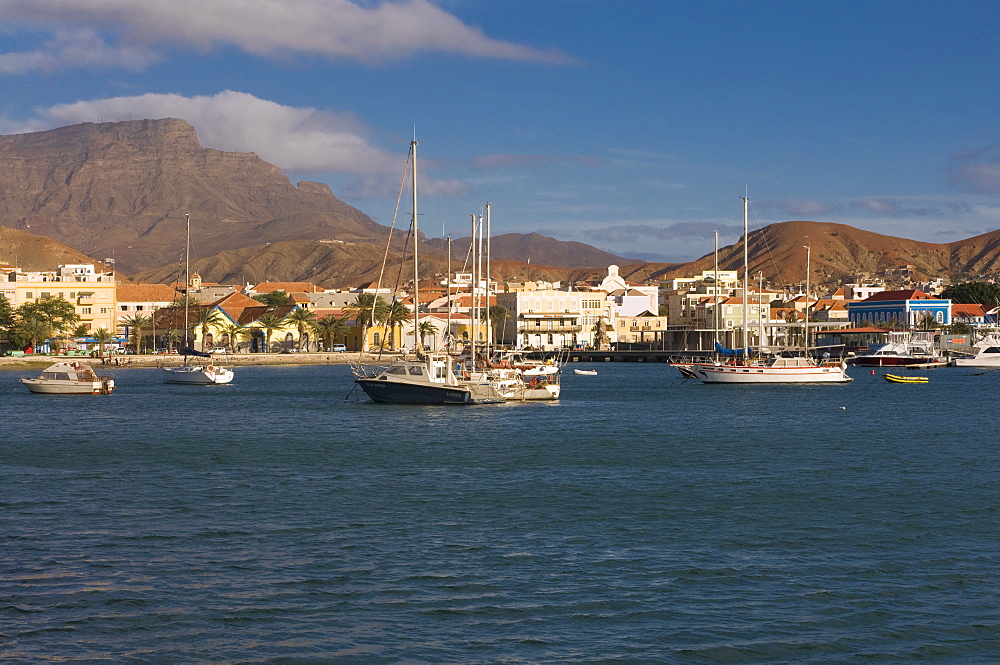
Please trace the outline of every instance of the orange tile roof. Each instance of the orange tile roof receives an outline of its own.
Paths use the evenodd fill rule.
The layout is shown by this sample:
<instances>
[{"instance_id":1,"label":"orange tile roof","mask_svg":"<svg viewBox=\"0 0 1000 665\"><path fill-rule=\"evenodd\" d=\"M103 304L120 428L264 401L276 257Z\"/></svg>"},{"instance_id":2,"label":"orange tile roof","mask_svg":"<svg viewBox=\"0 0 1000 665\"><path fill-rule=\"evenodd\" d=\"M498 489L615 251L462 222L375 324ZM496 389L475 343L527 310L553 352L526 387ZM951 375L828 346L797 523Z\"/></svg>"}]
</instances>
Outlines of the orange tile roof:
<instances>
[{"instance_id":1,"label":"orange tile roof","mask_svg":"<svg viewBox=\"0 0 1000 665\"><path fill-rule=\"evenodd\" d=\"M116 288L116 297L119 302L172 302L181 295L171 286L164 284L118 284Z\"/></svg>"}]
</instances>

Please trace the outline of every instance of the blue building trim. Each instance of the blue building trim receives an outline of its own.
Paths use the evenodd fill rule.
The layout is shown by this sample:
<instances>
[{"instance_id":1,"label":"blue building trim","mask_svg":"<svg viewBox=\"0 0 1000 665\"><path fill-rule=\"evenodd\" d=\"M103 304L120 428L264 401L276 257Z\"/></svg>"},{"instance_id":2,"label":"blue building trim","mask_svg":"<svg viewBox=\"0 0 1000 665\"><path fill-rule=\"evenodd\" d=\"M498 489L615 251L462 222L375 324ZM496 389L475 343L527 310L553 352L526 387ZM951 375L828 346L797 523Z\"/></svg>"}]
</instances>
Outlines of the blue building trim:
<instances>
[{"instance_id":1,"label":"blue building trim","mask_svg":"<svg viewBox=\"0 0 1000 665\"><path fill-rule=\"evenodd\" d=\"M927 312L931 313L939 325L951 325L951 299L913 299L892 301L888 300L852 302L847 303L848 317L854 326L866 320L875 325L880 325L892 320L897 320L902 325L910 327L916 326Z\"/></svg>"}]
</instances>

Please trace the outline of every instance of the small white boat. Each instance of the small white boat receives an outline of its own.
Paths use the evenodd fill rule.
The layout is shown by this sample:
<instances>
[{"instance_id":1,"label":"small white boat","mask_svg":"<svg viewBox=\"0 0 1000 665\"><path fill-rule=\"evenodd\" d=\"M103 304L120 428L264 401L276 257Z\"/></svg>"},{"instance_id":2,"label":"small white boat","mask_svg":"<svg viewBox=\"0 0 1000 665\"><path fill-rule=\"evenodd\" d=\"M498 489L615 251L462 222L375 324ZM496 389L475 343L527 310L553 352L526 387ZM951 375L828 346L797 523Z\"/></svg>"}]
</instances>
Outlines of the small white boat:
<instances>
[{"instance_id":1,"label":"small white boat","mask_svg":"<svg viewBox=\"0 0 1000 665\"><path fill-rule=\"evenodd\" d=\"M90 365L74 362L62 361L54 364L45 369L38 378L21 378L21 382L33 393L48 394L111 394L114 389L114 381L110 377L98 376Z\"/></svg>"},{"instance_id":2,"label":"small white boat","mask_svg":"<svg viewBox=\"0 0 1000 665\"><path fill-rule=\"evenodd\" d=\"M959 357L952 360L952 365L958 367L1000 367L1000 340L993 338L989 338L976 344L974 348L974 355L970 357Z\"/></svg>"},{"instance_id":3,"label":"small white boat","mask_svg":"<svg viewBox=\"0 0 1000 665\"><path fill-rule=\"evenodd\" d=\"M597 375L597 370L595 369L584 370L580 369L573 369L574 373L580 375Z\"/></svg>"},{"instance_id":4,"label":"small white boat","mask_svg":"<svg viewBox=\"0 0 1000 665\"><path fill-rule=\"evenodd\" d=\"M177 384L193 384L197 385L224 384L230 383L234 377L234 372L230 369L213 365L204 366L200 365L183 365L176 367L162 367L164 383Z\"/></svg>"}]
</instances>

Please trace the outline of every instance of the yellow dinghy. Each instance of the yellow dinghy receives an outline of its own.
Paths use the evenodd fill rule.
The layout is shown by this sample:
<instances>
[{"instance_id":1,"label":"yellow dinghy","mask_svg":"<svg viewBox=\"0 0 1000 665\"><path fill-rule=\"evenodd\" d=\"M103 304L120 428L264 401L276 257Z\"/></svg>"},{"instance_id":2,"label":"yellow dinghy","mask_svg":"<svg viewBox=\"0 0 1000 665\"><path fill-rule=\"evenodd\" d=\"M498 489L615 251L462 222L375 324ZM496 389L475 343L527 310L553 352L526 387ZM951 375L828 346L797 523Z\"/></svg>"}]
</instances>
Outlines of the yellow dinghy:
<instances>
[{"instance_id":1,"label":"yellow dinghy","mask_svg":"<svg viewBox=\"0 0 1000 665\"><path fill-rule=\"evenodd\" d=\"M908 376L901 376L887 373L882 376L888 382L892 383L915 384L923 384L929 381L928 377Z\"/></svg>"}]
</instances>

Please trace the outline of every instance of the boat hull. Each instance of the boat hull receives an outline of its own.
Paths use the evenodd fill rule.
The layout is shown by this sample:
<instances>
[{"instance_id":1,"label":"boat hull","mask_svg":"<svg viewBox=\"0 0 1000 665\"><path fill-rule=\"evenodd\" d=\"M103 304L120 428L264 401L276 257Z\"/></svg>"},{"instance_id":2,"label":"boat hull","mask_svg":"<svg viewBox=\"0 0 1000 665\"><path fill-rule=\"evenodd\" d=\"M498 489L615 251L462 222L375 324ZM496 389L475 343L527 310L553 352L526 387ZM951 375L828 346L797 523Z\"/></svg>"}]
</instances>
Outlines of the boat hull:
<instances>
[{"instance_id":1,"label":"boat hull","mask_svg":"<svg viewBox=\"0 0 1000 665\"><path fill-rule=\"evenodd\" d=\"M212 366L192 366L186 365L178 367L167 367L161 368L164 383L174 384L197 385L228 384L234 379L234 373L230 369Z\"/></svg>"},{"instance_id":2,"label":"boat hull","mask_svg":"<svg viewBox=\"0 0 1000 665\"><path fill-rule=\"evenodd\" d=\"M358 378L355 382L371 400L378 403L422 405L468 405L503 402L503 397L476 396L470 387L441 384L411 383L388 381L375 378Z\"/></svg>"},{"instance_id":3,"label":"boat hull","mask_svg":"<svg viewBox=\"0 0 1000 665\"><path fill-rule=\"evenodd\" d=\"M953 359L951 364L956 367L971 367L994 368L1000 367L1000 356L995 357L960 358Z\"/></svg>"},{"instance_id":4,"label":"boat hull","mask_svg":"<svg viewBox=\"0 0 1000 665\"><path fill-rule=\"evenodd\" d=\"M695 377L705 383L760 384L771 383L775 384L788 383L845 383L852 380L840 366L793 367L773 367L746 365L702 365L689 366Z\"/></svg>"},{"instance_id":5,"label":"boat hull","mask_svg":"<svg viewBox=\"0 0 1000 665\"><path fill-rule=\"evenodd\" d=\"M928 358L908 357L899 357L885 356L881 357L871 356L858 356L848 360L849 364L865 367L893 367L914 365L926 363L933 359Z\"/></svg>"},{"instance_id":6,"label":"boat hull","mask_svg":"<svg viewBox=\"0 0 1000 665\"><path fill-rule=\"evenodd\" d=\"M111 394L114 389L114 381L110 380L106 382L55 381L38 379L26 379L22 378L21 381L30 392L38 394Z\"/></svg>"}]
</instances>

